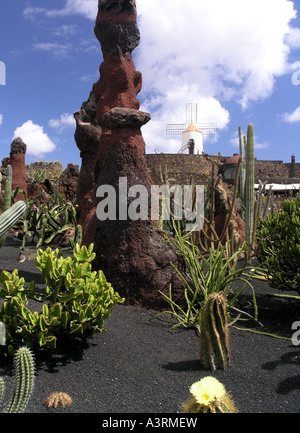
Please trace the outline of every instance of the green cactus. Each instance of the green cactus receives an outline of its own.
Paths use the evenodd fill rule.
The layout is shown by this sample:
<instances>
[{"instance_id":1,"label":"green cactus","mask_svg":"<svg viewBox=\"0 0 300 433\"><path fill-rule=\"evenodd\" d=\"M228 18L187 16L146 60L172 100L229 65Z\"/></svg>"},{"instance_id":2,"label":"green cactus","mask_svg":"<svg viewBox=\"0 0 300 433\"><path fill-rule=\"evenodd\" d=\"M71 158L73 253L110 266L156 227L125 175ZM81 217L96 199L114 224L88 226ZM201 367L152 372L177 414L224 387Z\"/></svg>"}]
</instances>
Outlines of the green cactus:
<instances>
[{"instance_id":1,"label":"green cactus","mask_svg":"<svg viewBox=\"0 0 300 433\"><path fill-rule=\"evenodd\" d=\"M254 206L255 202L254 183L254 128L252 123L248 124L247 134L246 157L246 169L245 192L245 220L246 240L249 245L253 245L254 237Z\"/></svg>"},{"instance_id":2,"label":"green cactus","mask_svg":"<svg viewBox=\"0 0 300 433\"><path fill-rule=\"evenodd\" d=\"M239 134L239 143L240 155L242 159L240 170L239 194L242 201L244 201L245 191L245 182L246 168L244 160L245 155L244 154L244 144L242 132L242 128L240 127L238 128Z\"/></svg>"},{"instance_id":3,"label":"green cactus","mask_svg":"<svg viewBox=\"0 0 300 433\"><path fill-rule=\"evenodd\" d=\"M22 201L18 201L1 215L0 218L0 235L1 237L0 242L0 246L2 246L5 240L5 239L1 236L6 234L9 229L10 228L15 224L25 211L26 209L26 203Z\"/></svg>"},{"instance_id":4,"label":"green cactus","mask_svg":"<svg viewBox=\"0 0 300 433\"><path fill-rule=\"evenodd\" d=\"M17 350L14 357L15 379L14 390L10 402L5 410L6 413L23 413L27 405L34 386L35 372L35 365L34 361L33 356L29 348L25 347L22 347ZM0 377L0 399L3 397L4 385L3 381Z\"/></svg>"},{"instance_id":5,"label":"green cactus","mask_svg":"<svg viewBox=\"0 0 300 433\"><path fill-rule=\"evenodd\" d=\"M3 192L4 196L4 199L3 212L7 211L11 206L12 200L12 168L9 164L7 167L7 175L6 179L5 188ZM5 233L1 234L0 241L0 247L5 243L7 232L3 232Z\"/></svg>"},{"instance_id":6,"label":"green cactus","mask_svg":"<svg viewBox=\"0 0 300 433\"><path fill-rule=\"evenodd\" d=\"M201 311L199 328L200 340L200 356L201 362L205 368L209 368L214 371L218 368L226 368L230 363L230 358L229 335L227 317L227 302L225 296L221 293L212 293L206 300L203 305Z\"/></svg>"}]
</instances>

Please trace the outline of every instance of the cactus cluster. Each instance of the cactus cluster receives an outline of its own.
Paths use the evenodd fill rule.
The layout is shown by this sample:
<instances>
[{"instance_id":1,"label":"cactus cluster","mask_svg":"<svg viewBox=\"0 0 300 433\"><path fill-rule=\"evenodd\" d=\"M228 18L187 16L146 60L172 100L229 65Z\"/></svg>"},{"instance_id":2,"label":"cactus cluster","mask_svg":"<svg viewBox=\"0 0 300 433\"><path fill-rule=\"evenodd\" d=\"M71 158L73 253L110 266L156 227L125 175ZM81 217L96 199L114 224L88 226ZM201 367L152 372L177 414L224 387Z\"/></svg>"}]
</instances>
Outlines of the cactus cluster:
<instances>
[{"instance_id":1,"label":"cactus cluster","mask_svg":"<svg viewBox=\"0 0 300 433\"><path fill-rule=\"evenodd\" d=\"M15 380L13 393L11 399L4 412L9 413L23 413L27 405L34 386L35 374L35 365L32 353L29 348L25 347L21 347L16 351L14 358L14 363L15 373L14 382ZM4 392L4 383L2 378L0 378L0 400L2 399Z\"/></svg>"},{"instance_id":2,"label":"cactus cluster","mask_svg":"<svg viewBox=\"0 0 300 433\"><path fill-rule=\"evenodd\" d=\"M220 292L221 293L212 293L206 300L201 309L199 328L200 340L200 360L204 367L215 371L218 368L226 368L230 363L230 356L229 335L227 313L227 302L224 294Z\"/></svg>"}]
</instances>

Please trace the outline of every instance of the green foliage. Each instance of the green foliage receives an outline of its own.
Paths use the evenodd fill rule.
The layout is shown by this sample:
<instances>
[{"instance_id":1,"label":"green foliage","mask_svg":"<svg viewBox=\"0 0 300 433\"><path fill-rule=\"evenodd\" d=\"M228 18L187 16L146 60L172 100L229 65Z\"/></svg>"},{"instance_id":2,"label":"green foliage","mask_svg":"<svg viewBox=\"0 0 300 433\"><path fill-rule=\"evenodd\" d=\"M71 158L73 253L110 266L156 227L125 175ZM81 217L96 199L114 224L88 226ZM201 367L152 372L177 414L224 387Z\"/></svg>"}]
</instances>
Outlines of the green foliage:
<instances>
[{"instance_id":1,"label":"green foliage","mask_svg":"<svg viewBox=\"0 0 300 433\"><path fill-rule=\"evenodd\" d=\"M177 255L182 256L186 264L186 269L185 276L174 266L175 269L185 285L185 294L186 307L180 306L175 303L172 298L172 288L170 285L169 296L159 292L167 301L171 309L160 313L154 317L158 317L162 314L171 314L178 320L178 324L174 325L174 327L180 326L197 328L200 319L201 309L207 298L213 293L222 293L227 297L228 307L234 310L235 305L247 285L251 288L253 295L253 301L255 309L255 318L257 314L255 294L250 281L255 271L254 267L250 268L238 266L238 259L241 253L245 251L246 245L231 255L230 242L228 242L223 245L219 243L217 247L211 245L208 256L205 257L191 239L191 234L184 235L175 227L175 237L169 237L169 240L175 248ZM233 284L239 280L242 287L238 287Z\"/></svg>"},{"instance_id":2,"label":"green foliage","mask_svg":"<svg viewBox=\"0 0 300 433\"><path fill-rule=\"evenodd\" d=\"M61 239L66 232L71 228L74 227L75 231L73 244L71 240L69 245L66 249L73 248L76 243L81 244L82 232L81 226L77 224L77 219L76 210L72 203L68 201L64 201L56 191L54 191L51 197L51 203L42 203L39 207L35 206L35 203L43 193L29 201L26 192L23 190L18 190L22 193L27 204L27 211L23 218L18 223L15 228L22 232L22 243L21 248L24 248L27 242L34 242L36 239L38 248L45 244L49 244L58 238Z\"/></svg>"},{"instance_id":3,"label":"green foliage","mask_svg":"<svg viewBox=\"0 0 300 433\"><path fill-rule=\"evenodd\" d=\"M259 260L266 269L267 277L270 286L282 290L293 290L300 293L300 197L283 201L281 210L276 212L265 219L260 220L257 231L257 241L258 245L257 256Z\"/></svg>"},{"instance_id":4,"label":"green foliage","mask_svg":"<svg viewBox=\"0 0 300 433\"><path fill-rule=\"evenodd\" d=\"M32 170L29 177L31 182L38 183L44 183L47 177L46 169L41 169L37 170Z\"/></svg>"},{"instance_id":5,"label":"green foliage","mask_svg":"<svg viewBox=\"0 0 300 433\"><path fill-rule=\"evenodd\" d=\"M30 346L34 344L55 348L58 336L62 333L74 336L91 336L99 332L104 332L103 324L105 319L109 318L113 305L125 302L106 280L102 271L92 272L92 262L95 257L92 243L87 249L84 245L81 249L77 243L72 257L63 258L60 254L58 249L54 251L50 248L38 251L36 261L37 268L41 271L43 279L46 285L46 294L36 293L34 281L26 289L24 278L19 278L17 269L11 273L4 271L0 274L0 298L3 302L0 312L0 320L6 325L6 350L9 355L13 353L16 348L23 344ZM29 298L43 303L42 308L39 312L31 312L27 307Z\"/></svg>"},{"instance_id":6,"label":"green foliage","mask_svg":"<svg viewBox=\"0 0 300 433\"><path fill-rule=\"evenodd\" d=\"M35 375L35 366L33 356L29 348L25 347L22 347L17 350L14 357L15 377L14 379L15 381L13 393L10 401L5 411L7 413L23 413L27 405L34 386ZM0 377L0 401L3 396L4 386L3 381Z\"/></svg>"},{"instance_id":7,"label":"green foliage","mask_svg":"<svg viewBox=\"0 0 300 433\"><path fill-rule=\"evenodd\" d=\"M230 363L229 333L227 315L227 301L223 293L212 293L206 300L202 307L199 324L200 344L200 358L203 366L212 370L216 370L218 368L226 368Z\"/></svg>"},{"instance_id":8,"label":"green foliage","mask_svg":"<svg viewBox=\"0 0 300 433\"><path fill-rule=\"evenodd\" d=\"M103 332L103 320L110 317L112 307L118 303L123 303L124 301L113 289L110 283L108 283L102 271L96 271L92 272L92 267L91 263L95 257L95 253L93 253L93 244L90 245L88 249L84 246L80 249L77 243L72 259L69 257L65 259L59 256L59 250L52 251L49 247L45 251L39 250L36 261L37 268L41 271L43 279L47 286L46 290L47 294L45 300L49 302L50 308L56 305L62 305L62 314L60 319L64 328L68 329L73 334L79 335L86 334L91 335L97 332Z\"/></svg>"}]
</instances>

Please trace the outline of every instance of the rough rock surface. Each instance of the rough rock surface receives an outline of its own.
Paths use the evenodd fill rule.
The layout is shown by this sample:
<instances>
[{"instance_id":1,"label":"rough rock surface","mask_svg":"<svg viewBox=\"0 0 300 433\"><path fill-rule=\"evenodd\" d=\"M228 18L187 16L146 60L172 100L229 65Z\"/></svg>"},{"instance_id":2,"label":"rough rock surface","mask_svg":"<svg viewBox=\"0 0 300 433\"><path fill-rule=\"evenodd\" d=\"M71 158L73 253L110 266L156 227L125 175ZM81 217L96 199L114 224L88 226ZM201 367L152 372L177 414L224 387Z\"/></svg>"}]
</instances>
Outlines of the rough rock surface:
<instances>
[{"instance_id":1,"label":"rough rock surface","mask_svg":"<svg viewBox=\"0 0 300 433\"><path fill-rule=\"evenodd\" d=\"M27 148L26 144L23 141L20 137L16 137L11 144L10 158L10 162L9 162L12 167L12 189L15 189L17 187L24 190L27 194L27 177L25 169L25 156ZM25 199L22 193L18 193L15 200L16 201Z\"/></svg>"},{"instance_id":2,"label":"rough rock surface","mask_svg":"<svg viewBox=\"0 0 300 433\"><path fill-rule=\"evenodd\" d=\"M76 194L78 182L79 173L79 169L77 165L72 164L68 164L66 168L61 175L58 181L58 191L63 194L63 196L74 204L76 200Z\"/></svg>"},{"instance_id":3,"label":"rough rock surface","mask_svg":"<svg viewBox=\"0 0 300 433\"><path fill-rule=\"evenodd\" d=\"M79 174L76 195L76 203L78 206L78 223L82 226L83 236L83 243L87 245L93 242L95 211L94 195L95 193L95 169L97 158L97 154L102 130L96 120L96 101L94 91L92 91L87 101L83 103L81 109L74 114L76 124L75 139L77 146L80 150L80 155L82 162Z\"/></svg>"},{"instance_id":4,"label":"rough rock surface","mask_svg":"<svg viewBox=\"0 0 300 433\"><path fill-rule=\"evenodd\" d=\"M77 145L81 151L82 163L79 180L78 193L79 214L83 222L83 243L87 244L92 241L95 245L96 258L94 264L95 269L102 269L114 288L125 298L127 303L160 308L167 305L157 290L168 292L171 282L175 301L183 297L182 283L170 263L181 266L173 249L167 245L162 235L157 228L157 223L146 220L116 219L99 220L95 215L98 202L96 197L98 186L107 185L114 187L118 194L120 177L126 177L128 190L132 185L143 185L150 195L151 181L148 176L145 154L145 146L140 127L150 120L150 115L139 111L140 103L137 96L142 86L142 75L136 70L130 53L139 45L140 35L137 25L137 17L135 0L100 0L98 14L95 26L95 34L101 45L103 61L100 67L100 79L94 86L89 100L75 116L77 126L75 137ZM87 107L92 109L88 113Z\"/></svg>"}]
</instances>

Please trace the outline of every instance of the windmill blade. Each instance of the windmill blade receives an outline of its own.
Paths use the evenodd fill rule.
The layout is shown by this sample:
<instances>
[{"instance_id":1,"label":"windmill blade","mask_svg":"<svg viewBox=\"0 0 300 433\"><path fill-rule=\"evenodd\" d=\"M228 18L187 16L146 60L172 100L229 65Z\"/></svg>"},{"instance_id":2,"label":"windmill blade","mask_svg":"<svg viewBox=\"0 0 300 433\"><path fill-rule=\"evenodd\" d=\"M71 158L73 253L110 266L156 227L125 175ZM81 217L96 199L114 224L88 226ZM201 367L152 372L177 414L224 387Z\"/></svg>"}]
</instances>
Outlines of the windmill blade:
<instances>
[{"instance_id":1,"label":"windmill blade","mask_svg":"<svg viewBox=\"0 0 300 433\"><path fill-rule=\"evenodd\" d=\"M196 125L199 130L204 135L216 135L217 133L217 124L215 123L201 123Z\"/></svg>"},{"instance_id":2,"label":"windmill blade","mask_svg":"<svg viewBox=\"0 0 300 433\"><path fill-rule=\"evenodd\" d=\"M182 133L186 128L186 124L167 124L166 127L166 134L169 135L181 135Z\"/></svg>"},{"instance_id":3,"label":"windmill blade","mask_svg":"<svg viewBox=\"0 0 300 433\"><path fill-rule=\"evenodd\" d=\"M186 124L192 124L190 123L197 124L198 121L197 116L197 111L198 111L196 103L187 103L186 106Z\"/></svg>"}]
</instances>

